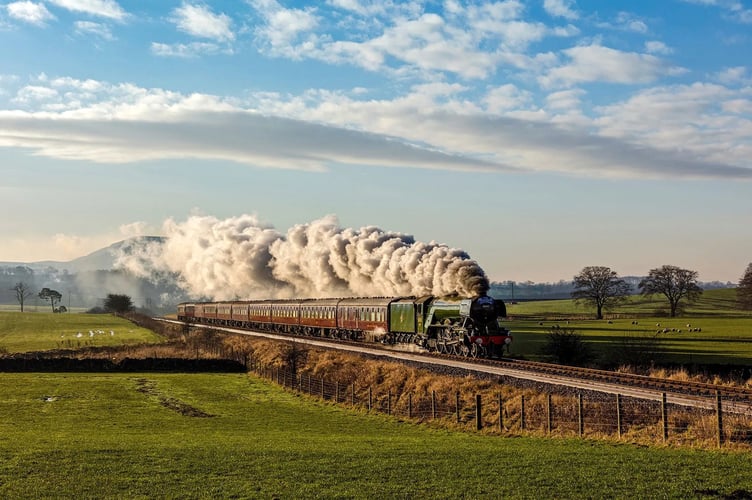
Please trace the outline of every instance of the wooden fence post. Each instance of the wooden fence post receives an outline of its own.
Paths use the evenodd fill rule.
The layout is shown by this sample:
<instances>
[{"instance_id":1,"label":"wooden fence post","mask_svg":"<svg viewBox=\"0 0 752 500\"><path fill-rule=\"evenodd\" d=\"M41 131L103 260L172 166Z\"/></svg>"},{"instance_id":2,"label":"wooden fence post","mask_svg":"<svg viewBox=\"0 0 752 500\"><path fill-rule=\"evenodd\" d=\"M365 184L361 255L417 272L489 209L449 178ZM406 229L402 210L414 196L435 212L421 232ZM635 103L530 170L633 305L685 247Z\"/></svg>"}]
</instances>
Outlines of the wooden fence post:
<instances>
[{"instance_id":1,"label":"wooden fence post","mask_svg":"<svg viewBox=\"0 0 752 500\"><path fill-rule=\"evenodd\" d=\"M323 401L325 398L324 381L324 377L321 377L320 380L321 385L320 396Z\"/></svg>"},{"instance_id":2,"label":"wooden fence post","mask_svg":"<svg viewBox=\"0 0 752 500\"><path fill-rule=\"evenodd\" d=\"M621 395L617 393L616 396L616 405L617 427L617 434L620 439L622 436L622 404Z\"/></svg>"},{"instance_id":3,"label":"wooden fence post","mask_svg":"<svg viewBox=\"0 0 752 500\"><path fill-rule=\"evenodd\" d=\"M578 434L581 438L584 434L584 423L583 408L584 410L583 401L583 397L580 392L577 397L578 405Z\"/></svg>"},{"instance_id":4,"label":"wooden fence post","mask_svg":"<svg viewBox=\"0 0 752 500\"><path fill-rule=\"evenodd\" d=\"M457 423L461 423L460 406L460 393L458 390L456 393L456 413Z\"/></svg>"},{"instance_id":5,"label":"wooden fence post","mask_svg":"<svg viewBox=\"0 0 752 500\"><path fill-rule=\"evenodd\" d=\"M372 407L372 390L371 386L369 386L368 391L368 411L371 411Z\"/></svg>"},{"instance_id":6,"label":"wooden fence post","mask_svg":"<svg viewBox=\"0 0 752 500\"><path fill-rule=\"evenodd\" d=\"M717 443L718 447L722 447L724 440L723 418L722 403L720 391L716 390L716 404L717 426Z\"/></svg>"},{"instance_id":7,"label":"wooden fence post","mask_svg":"<svg viewBox=\"0 0 752 500\"><path fill-rule=\"evenodd\" d=\"M662 393L661 400L661 408L662 428L662 432L663 440L667 442L668 436L668 426L667 403L667 397L666 393Z\"/></svg>"},{"instance_id":8,"label":"wooden fence post","mask_svg":"<svg viewBox=\"0 0 752 500\"><path fill-rule=\"evenodd\" d=\"M339 403L339 385L338 381L335 381L335 403Z\"/></svg>"},{"instance_id":9,"label":"wooden fence post","mask_svg":"<svg viewBox=\"0 0 752 500\"><path fill-rule=\"evenodd\" d=\"M482 429L482 411L481 394L476 394L476 430L479 430L478 431Z\"/></svg>"},{"instance_id":10,"label":"wooden fence post","mask_svg":"<svg viewBox=\"0 0 752 500\"><path fill-rule=\"evenodd\" d=\"M389 389L387 395L387 415L391 415L391 389Z\"/></svg>"},{"instance_id":11,"label":"wooden fence post","mask_svg":"<svg viewBox=\"0 0 752 500\"><path fill-rule=\"evenodd\" d=\"M352 406L355 406L355 383L352 383L351 388L351 402Z\"/></svg>"},{"instance_id":12,"label":"wooden fence post","mask_svg":"<svg viewBox=\"0 0 752 500\"><path fill-rule=\"evenodd\" d=\"M521 396L521 411L520 426L521 430L525 430L525 398L524 394L522 395Z\"/></svg>"},{"instance_id":13,"label":"wooden fence post","mask_svg":"<svg viewBox=\"0 0 752 500\"><path fill-rule=\"evenodd\" d=\"M432 406L432 419L436 419L436 412L437 414L436 405L436 395L435 391L432 391L432 400L431 398Z\"/></svg>"},{"instance_id":14,"label":"wooden fence post","mask_svg":"<svg viewBox=\"0 0 752 500\"><path fill-rule=\"evenodd\" d=\"M551 435L552 429L552 396L549 392L549 394L547 394L547 434Z\"/></svg>"},{"instance_id":15,"label":"wooden fence post","mask_svg":"<svg viewBox=\"0 0 752 500\"><path fill-rule=\"evenodd\" d=\"M408 394L408 418L412 418L412 409L413 411L412 404L412 393Z\"/></svg>"}]
</instances>

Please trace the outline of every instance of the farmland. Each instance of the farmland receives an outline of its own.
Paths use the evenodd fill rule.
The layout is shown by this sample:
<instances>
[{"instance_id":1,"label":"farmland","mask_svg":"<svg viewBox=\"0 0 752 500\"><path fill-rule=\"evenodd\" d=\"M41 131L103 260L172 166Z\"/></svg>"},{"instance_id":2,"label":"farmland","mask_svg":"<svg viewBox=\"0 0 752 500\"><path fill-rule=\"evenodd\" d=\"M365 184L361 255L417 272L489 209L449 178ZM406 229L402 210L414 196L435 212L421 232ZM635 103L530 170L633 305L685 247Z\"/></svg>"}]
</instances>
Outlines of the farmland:
<instances>
[{"instance_id":1,"label":"farmland","mask_svg":"<svg viewBox=\"0 0 752 500\"><path fill-rule=\"evenodd\" d=\"M590 497L629 498L748 498L752 493L752 456L744 445L705 450L671 445L648 445L633 437L600 441L567 437L548 439L534 432L508 433L476 432L439 420L418 424L412 420L325 402L286 390L253 375L205 373L0 373L0 498L118 497L365 498L379 497L482 498ZM629 304L602 321L587 319L588 311L568 301L510 304L507 325L515 332L514 354L534 357L550 326L559 323L573 328L604 353L626 333L637 335L653 334L659 321L665 328L686 329L687 322L702 327L702 332L672 332L661 339L664 356L742 361L748 358L748 331L752 318L716 296L716 305L698 304L679 319L656 316L657 302ZM165 342L162 337L111 315L0 313L0 346L12 352L60 348L61 335L100 330L117 332L100 338L113 344L94 344L97 334L69 347ZM321 354L316 373L322 376L346 365L332 354ZM359 381L367 375L380 379L390 371L358 365ZM429 387L425 373L414 380L416 387ZM478 390L478 381L462 380L472 390ZM457 380L446 386L454 391ZM270 350L269 359L280 359ZM264 355L259 344L255 354Z\"/></svg>"},{"instance_id":2,"label":"farmland","mask_svg":"<svg viewBox=\"0 0 752 500\"><path fill-rule=\"evenodd\" d=\"M8 498L69 497L163 497L356 498L391 497L407 498L592 497L633 498L637 497L696 498L748 494L752 489L752 457L748 453L651 448L569 439L503 438L417 425L309 400L243 374L0 374L0 385L4 388L0 411L0 496ZM202 417L163 405L165 397L201 411Z\"/></svg>"},{"instance_id":3,"label":"farmland","mask_svg":"<svg viewBox=\"0 0 752 500\"><path fill-rule=\"evenodd\" d=\"M124 319L108 314L65 314L41 313L0 312L0 348L8 352L22 352L42 350L78 348L88 346L100 346L133 344L147 342L161 342L161 337L147 329L139 327Z\"/></svg>"},{"instance_id":4,"label":"farmland","mask_svg":"<svg viewBox=\"0 0 752 500\"><path fill-rule=\"evenodd\" d=\"M615 355L614 349L626 340L654 338L659 351L653 358L656 363L686 364L747 365L752 361L752 311L742 311L737 308L733 289L707 291L699 301L687 307L681 317L669 318L665 312L665 302L658 297L647 298L638 296L629 297L626 303L608 312L603 320L595 320L592 308L567 300L513 303L508 305L509 317L503 325L513 331L514 338L512 354L532 359L539 359L539 350L546 340L546 334L555 326L571 329L580 334L602 360L608 361L609 356Z\"/></svg>"}]
</instances>

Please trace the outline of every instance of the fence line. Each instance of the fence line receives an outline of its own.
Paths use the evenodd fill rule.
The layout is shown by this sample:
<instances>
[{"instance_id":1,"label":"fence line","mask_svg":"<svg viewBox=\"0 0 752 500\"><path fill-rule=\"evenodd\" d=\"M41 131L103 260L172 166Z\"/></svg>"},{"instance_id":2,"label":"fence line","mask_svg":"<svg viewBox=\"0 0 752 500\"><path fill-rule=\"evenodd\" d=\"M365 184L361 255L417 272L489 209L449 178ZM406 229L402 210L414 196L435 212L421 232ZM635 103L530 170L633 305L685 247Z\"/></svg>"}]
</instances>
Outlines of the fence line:
<instances>
[{"instance_id":1,"label":"fence line","mask_svg":"<svg viewBox=\"0 0 752 500\"><path fill-rule=\"evenodd\" d=\"M520 395L505 399L499 391L464 395L456 390L440 395L435 390L425 394L395 392L389 388L344 384L306 373L295 374L284 368L266 366L251 359L248 363L249 370L259 376L292 390L333 403L418 421L433 421L442 420L462 426L474 425L476 430L491 433L541 433L548 436L615 437L645 436L655 441L668 441L671 437L680 442L715 442L718 447L731 442L752 444L752 416L723 413L721 394L716 392L714 410L668 406L665 392L660 401L637 399L620 395L586 395L582 393L571 396L549 394Z\"/></svg>"}]
</instances>

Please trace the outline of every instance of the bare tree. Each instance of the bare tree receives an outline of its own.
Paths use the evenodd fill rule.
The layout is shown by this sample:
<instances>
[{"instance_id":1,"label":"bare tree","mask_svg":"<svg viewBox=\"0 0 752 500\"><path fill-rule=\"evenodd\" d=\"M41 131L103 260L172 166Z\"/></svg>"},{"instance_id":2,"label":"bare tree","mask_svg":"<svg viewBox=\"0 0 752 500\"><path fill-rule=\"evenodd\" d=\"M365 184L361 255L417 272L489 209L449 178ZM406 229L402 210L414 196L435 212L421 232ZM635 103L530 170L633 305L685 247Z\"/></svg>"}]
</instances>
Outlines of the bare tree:
<instances>
[{"instance_id":1,"label":"bare tree","mask_svg":"<svg viewBox=\"0 0 752 500\"><path fill-rule=\"evenodd\" d=\"M690 302L696 301L703 291L697 284L698 272L680 268L676 266L664 265L662 267L650 270L649 275L639 283L642 295L662 294L668 299L670 307L670 316L675 317L679 308L681 301L685 299Z\"/></svg>"},{"instance_id":2,"label":"bare tree","mask_svg":"<svg viewBox=\"0 0 752 500\"><path fill-rule=\"evenodd\" d=\"M603 319L602 309L609 309L623 301L630 292L631 288L627 282L619 278L617 273L608 267L600 266L590 266L582 269L580 273L574 277L575 290L570 294L576 302L583 302L592 305L596 308L596 319Z\"/></svg>"},{"instance_id":3,"label":"bare tree","mask_svg":"<svg viewBox=\"0 0 752 500\"><path fill-rule=\"evenodd\" d=\"M736 290L738 303L744 309L752 309L752 263L750 263L746 269L746 270L739 282Z\"/></svg>"},{"instance_id":4,"label":"bare tree","mask_svg":"<svg viewBox=\"0 0 752 500\"><path fill-rule=\"evenodd\" d=\"M55 290L48 288L43 288L38 295L41 298L50 302L53 312L56 312L55 304L60 301L62 297L61 293Z\"/></svg>"},{"instance_id":5,"label":"bare tree","mask_svg":"<svg viewBox=\"0 0 752 500\"><path fill-rule=\"evenodd\" d=\"M10 289L16 293L16 298L20 305L21 311L22 313L24 310L24 304L27 298L32 297L33 293L28 285L23 282L18 282Z\"/></svg>"},{"instance_id":6,"label":"bare tree","mask_svg":"<svg viewBox=\"0 0 752 500\"><path fill-rule=\"evenodd\" d=\"M300 347L297 343L293 341L283 348L281 355L283 364L290 372L293 377L296 375L301 365L305 364L308 357L308 350Z\"/></svg>"}]
</instances>

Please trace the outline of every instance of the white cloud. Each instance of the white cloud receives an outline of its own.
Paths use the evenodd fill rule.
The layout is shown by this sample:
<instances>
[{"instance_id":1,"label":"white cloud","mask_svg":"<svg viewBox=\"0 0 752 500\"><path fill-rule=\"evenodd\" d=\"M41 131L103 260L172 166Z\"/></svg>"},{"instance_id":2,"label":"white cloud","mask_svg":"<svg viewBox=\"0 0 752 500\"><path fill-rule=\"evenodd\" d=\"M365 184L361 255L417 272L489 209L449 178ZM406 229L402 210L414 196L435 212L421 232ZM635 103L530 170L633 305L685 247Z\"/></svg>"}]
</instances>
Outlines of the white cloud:
<instances>
[{"instance_id":1,"label":"white cloud","mask_svg":"<svg viewBox=\"0 0 752 500\"><path fill-rule=\"evenodd\" d=\"M209 39L221 42L230 41L234 40L235 36L231 28L232 20L225 14L214 14L208 6L200 4L191 4L185 3L173 11L170 20L177 25L178 29L192 36Z\"/></svg>"},{"instance_id":2,"label":"white cloud","mask_svg":"<svg viewBox=\"0 0 752 500\"><path fill-rule=\"evenodd\" d=\"M615 138L626 139L653 147L680 152L711 162L721 163L728 162L749 166L749 162L743 158L752 156L752 120L743 114L745 106L750 107L750 97L744 95L744 90L738 91L716 84L696 83L694 84L657 87L639 92L624 102L598 108L598 112L602 115L596 122L602 134Z\"/></svg>"},{"instance_id":3,"label":"white cloud","mask_svg":"<svg viewBox=\"0 0 752 500\"><path fill-rule=\"evenodd\" d=\"M685 70L681 68L669 65L663 60L652 55L621 51L600 45L577 46L562 51L569 59L569 63L553 68L539 79L543 86L568 85L583 82L606 82L627 84L644 83L649 83L662 76L682 74Z\"/></svg>"},{"instance_id":4,"label":"white cloud","mask_svg":"<svg viewBox=\"0 0 752 500\"><path fill-rule=\"evenodd\" d=\"M38 104L41 102L50 102L58 99L59 93L54 89L45 86L32 85L26 86L19 90L13 101L18 104L25 105L33 105Z\"/></svg>"},{"instance_id":5,"label":"white cloud","mask_svg":"<svg viewBox=\"0 0 752 500\"><path fill-rule=\"evenodd\" d=\"M662 42L658 41L649 41L645 42L645 51L652 54L668 55L673 53L673 49L672 49Z\"/></svg>"},{"instance_id":6,"label":"white cloud","mask_svg":"<svg viewBox=\"0 0 752 500\"><path fill-rule=\"evenodd\" d=\"M571 20L578 19L579 16L573 7L575 3L574 0L543 0L544 8L551 16L560 17Z\"/></svg>"},{"instance_id":7,"label":"white cloud","mask_svg":"<svg viewBox=\"0 0 752 500\"><path fill-rule=\"evenodd\" d=\"M261 21L255 29L256 38L262 51L273 56L295 59L309 58L321 60L333 64L351 64L373 71L384 71L398 76L413 75L428 80L441 79L440 73L449 73L464 79L485 79L492 75L505 55L511 53L519 54L531 44L550 36L572 36L579 31L573 26L549 27L539 22L529 22L522 19L525 8L524 4L516 0L465 5L452 1L444 3L444 13L430 12L415 8L413 3L369 3L337 0L328 3L362 17L356 22L348 17L347 26L355 25L359 28L343 34L339 29L331 30L324 23L329 20L324 16L318 18L316 9L286 9L274 0L255 0L250 2L259 14ZM376 5L382 5L384 14L380 15Z\"/></svg>"},{"instance_id":8,"label":"white cloud","mask_svg":"<svg viewBox=\"0 0 752 500\"><path fill-rule=\"evenodd\" d=\"M395 7L392 1L375 0L377 1L369 0L362 1L358 0L327 0L327 4L339 9L352 12L361 15L366 15L383 14Z\"/></svg>"},{"instance_id":9,"label":"white cloud","mask_svg":"<svg viewBox=\"0 0 752 500\"><path fill-rule=\"evenodd\" d=\"M103 17L115 20L122 20L126 18L127 14L117 2L113 0L46 0L59 7L75 12L80 12L94 16Z\"/></svg>"},{"instance_id":10,"label":"white cloud","mask_svg":"<svg viewBox=\"0 0 752 500\"><path fill-rule=\"evenodd\" d=\"M467 78L484 78L491 72L498 58L491 53L479 50L475 47L476 43L471 34L447 25L440 16L433 14L426 14L417 19L402 22L386 30L383 35L362 44L367 54L369 49L381 55L381 61L387 55L424 70L436 70L457 73Z\"/></svg>"},{"instance_id":11,"label":"white cloud","mask_svg":"<svg viewBox=\"0 0 752 500\"><path fill-rule=\"evenodd\" d=\"M42 26L46 25L48 21L56 19L54 15L42 4L29 1L18 1L9 3L5 6L10 17L33 25Z\"/></svg>"},{"instance_id":12,"label":"white cloud","mask_svg":"<svg viewBox=\"0 0 752 500\"><path fill-rule=\"evenodd\" d=\"M318 21L313 9L287 9L283 7L275 0L253 0L249 3L254 7L261 17L262 23L256 28L255 33L258 41L271 55L289 57L297 59L303 54L314 50L318 43L312 32L318 25Z\"/></svg>"},{"instance_id":13,"label":"white cloud","mask_svg":"<svg viewBox=\"0 0 752 500\"><path fill-rule=\"evenodd\" d=\"M752 83L752 79L747 74L747 68L743 66L739 66L735 67L727 68L715 75L715 79L720 82L726 84L739 84Z\"/></svg>"},{"instance_id":14,"label":"white cloud","mask_svg":"<svg viewBox=\"0 0 752 500\"><path fill-rule=\"evenodd\" d=\"M150 45L151 52L155 55L162 57L192 58L204 55L211 55L219 53L232 53L231 49L222 47L214 43L204 42L193 42L186 44L166 44L154 42Z\"/></svg>"},{"instance_id":15,"label":"white cloud","mask_svg":"<svg viewBox=\"0 0 752 500\"><path fill-rule=\"evenodd\" d=\"M582 89L570 89L549 94L546 98L547 107L555 110L578 109L580 108L581 98L585 93Z\"/></svg>"},{"instance_id":16,"label":"white cloud","mask_svg":"<svg viewBox=\"0 0 752 500\"><path fill-rule=\"evenodd\" d=\"M596 23L596 26L607 29L631 32L643 34L648 33L649 29L645 21L639 18L632 13L621 11L616 16L613 21L604 21Z\"/></svg>"},{"instance_id":17,"label":"white cloud","mask_svg":"<svg viewBox=\"0 0 752 500\"><path fill-rule=\"evenodd\" d=\"M532 101L532 95L529 91L523 90L512 84L507 84L490 89L486 94L483 99L485 105L487 110L492 113L501 113L528 107Z\"/></svg>"},{"instance_id":18,"label":"white cloud","mask_svg":"<svg viewBox=\"0 0 752 500\"><path fill-rule=\"evenodd\" d=\"M109 26L105 24L86 21L76 21L74 24L75 32L80 35L93 35L108 41L112 41L115 39Z\"/></svg>"}]
</instances>

